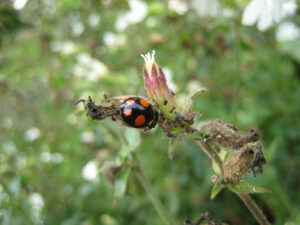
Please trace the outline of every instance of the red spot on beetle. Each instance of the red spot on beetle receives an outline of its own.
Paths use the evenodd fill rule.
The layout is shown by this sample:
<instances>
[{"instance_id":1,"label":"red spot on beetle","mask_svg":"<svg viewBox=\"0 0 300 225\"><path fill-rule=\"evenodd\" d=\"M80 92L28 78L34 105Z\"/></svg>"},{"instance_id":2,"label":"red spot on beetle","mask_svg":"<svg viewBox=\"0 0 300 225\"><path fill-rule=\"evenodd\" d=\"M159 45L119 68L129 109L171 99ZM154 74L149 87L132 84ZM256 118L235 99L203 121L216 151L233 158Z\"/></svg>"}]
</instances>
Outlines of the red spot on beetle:
<instances>
[{"instance_id":1,"label":"red spot on beetle","mask_svg":"<svg viewBox=\"0 0 300 225\"><path fill-rule=\"evenodd\" d=\"M146 121L146 119L144 115L138 115L135 120L135 126L142 126Z\"/></svg>"},{"instance_id":2,"label":"red spot on beetle","mask_svg":"<svg viewBox=\"0 0 300 225\"><path fill-rule=\"evenodd\" d=\"M130 99L126 101L126 105L130 105L128 106L133 105L135 104L135 101L131 99Z\"/></svg>"},{"instance_id":3,"label":"red spot on beetle","mask_svg":"<svg viewBox=\"0 0 300 225\"><path fill-rule=\"evenodd\" d=\"M127 118L128 117L132 114L132 110L130 109L126 109L124 110L124 114Z\"/></svg>"},{"instance_id":4,"label":"red spot on beetle","mask_svg":"<svg viewBox=\"0 0 300 225\"><path fill-rule=\"evenodd\" d=\"M146 108L149 107L150 104L145 100L144 99L140 99L140 104Z\"/></svg>"}]
</instances>

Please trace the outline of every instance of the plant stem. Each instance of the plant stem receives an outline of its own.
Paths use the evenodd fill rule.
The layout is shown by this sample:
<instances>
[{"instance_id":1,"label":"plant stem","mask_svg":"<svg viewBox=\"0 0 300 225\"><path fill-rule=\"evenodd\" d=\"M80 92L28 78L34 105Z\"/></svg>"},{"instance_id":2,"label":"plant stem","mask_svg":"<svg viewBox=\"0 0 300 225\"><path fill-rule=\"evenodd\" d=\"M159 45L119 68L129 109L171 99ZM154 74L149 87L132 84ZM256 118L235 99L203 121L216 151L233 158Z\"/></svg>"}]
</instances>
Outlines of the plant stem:
<instances>
[{"instance_id":1,"label":"plant stem","mask_svg":"<svg viewBox=\"0 0 300 225\"><path fill-rule=\"evenodd\" d=\"M141 183L149 197L151 201L157 212L164 222L164 224L169 225L178 225L178 223L174 221L174 220L167 211L164 207L160 201L157 197L152 187L150 182L143 171L141 167L138 165L135 171L135 174L138 179Z\"/></svg>"},{"instance_id":2,"label":"plant stem","mask_svg":"<svg viewBox=\"0 0 300 225\"><path fill-rule=\"evenodd\" d=\"M195 132L197 133L190 135L190 138L196 142L210 159L219 167L221 174L222 177L224 175L223 164L223 163L219 156L213 147L208 143L203 140L203 138L199 132Z\"/></svg>"},{"instance_id":3,"label":"plant stem","mask_svg":"<svg viewBox=\"0 0 300 225\"><path fill-rule=\"evenodd\" d=\"M200 146L202 149L206 154L219 168L221 172L222 177L224 173L222 160L220 158L216 151L208 144L202 141L198 141L200 140L196 141Z\"/></svg>"},{"instance_id":4,"label":"plant stem","mask_svg":"<svg viewBox=\"0 0 300 225\"><path fill-rule=\"evenodd\" d=\"M23 208L22 206L17 200L7 186L2 179L0 179L0 183L2 187L10 197L13 205L21 212L26 219L28 223L29 224L33 225L35 224L27 213Z\"/></svg>"},{"instance_id":5,"label":"plant stem","mask_svg":"<svg viewBox=\"0 0 300 225\"><path fill-rule=\"evenodd\" d=\"M211 160L216 164L217 164L221 171L221 175L224 175L223 165L222 161L217 153L210 143L204 142L200 134L195 134L190 136L202 149ZM235 192L241 199L259 223L261 225L270 225L270 224L266 218L262 211L258 206L251 198L248 194Z\"/></svg>"},{"instance_id":6,"label":"plant stem","mask_svg":"<svg viewBox=\"0 0 300 225\"><path fill-rule=\"evenodd\" d=\"M259 207L249 195L244 193L239 193L235 192L240 198L244 203L259 223L261 225L270 225L270 224L260 208Z\"/></svg>"},{"instance_id":7,"label":"plant stem","mask_svg":"<svg viewBox=\"0 0 300 225\"><path fill-rule=\"evenodd\" d=\"M233 22L233 29L235 41L234 48L234 54L235 74L235 83L233 88L235 99L235 100L232 105L232 113L235 124L237 121L237 113L239 109L240 102L239 91L240 93L241 81L241 66L240 41L240 34L241 16L242 14L240 8L238 12L238 17Z\"/></svg>"}]
</instances>

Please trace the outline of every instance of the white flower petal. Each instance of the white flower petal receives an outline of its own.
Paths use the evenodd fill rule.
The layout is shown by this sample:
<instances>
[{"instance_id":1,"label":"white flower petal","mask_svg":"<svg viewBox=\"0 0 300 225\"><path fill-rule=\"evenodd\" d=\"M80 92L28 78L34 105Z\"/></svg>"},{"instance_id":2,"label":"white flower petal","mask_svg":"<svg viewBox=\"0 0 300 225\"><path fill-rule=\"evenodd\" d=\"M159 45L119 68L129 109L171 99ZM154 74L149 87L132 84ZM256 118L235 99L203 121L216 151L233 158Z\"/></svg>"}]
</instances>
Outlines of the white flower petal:
<instances>
[{"instance_id":1,"label":"white flower petal","mask_svg":"<svg viewBox=\"0 0 300 225\"><path fill-rule=\"evenodd\" d=\"M216 0L193 0L192 2L192 6L196 11L199 16L203 17L210 16L215 17L221 14L221 7L218 1Z\"/></svg>"},{"instance_id":2,"label":"white flower petal","mask_svg":"<svg viewBox=\"0 0 300 225\"><path fill-rule=\"evenodd\" d=\"M83 178L89 181L91 181L95 182L99 180L98 177L98 171L97 164L93 161L89 161L84 167L82 171L82 174Z\"/></svg>"},{"instance_id":3,"label":"white flower petal","mask_svg":"<svg viewBox=\"0 0 300 225\"><path fill-rule=\"evenodd\" d=\"M259 30L264 31L275 23L277 23L281 21L283 17L290 15L291 15L296 12L297 6L295 2L295 0L252 0L247 6L244 11L242 19L242 24L247 25L254 25L257 21L257 26Z\"/></svg>"},{"instance_id":4,"label":"white flower petal","mask_svg":"<svg viewBox=\"0 0 300 225\"><path fill-rule=\"evenodd\" d=\"M100 22L100 16L98 14L94 13L92 14L88 17L88 21L87 21L89 26L93 27L97 26Z\"/></svg>"},{"instance_id":5,"label":"white flower petal","mask_svg":"<svg viewBox=\"0 0 300 225\"><path fill-rule=\"evenodd\" d=\"M281 24L280 24L276 31L276 39L279 41L288 41L293 40L297 38L300 38L300 30L298 26L294 23L290 22L285 22Z\"/></svg>"},{"instance_id":6,"label":"white flower petal","mask_svg":"<svg viewBox=\"0 0 300 225\"><path fill-rule=\"evenodd\" d=\"M41 134L40 130L38 128L34 127L31 128L26 131L24 136L25 140L31 142L39 138Z\"/></svg>"},{"instance_id":7,"label":"white flower petal","mask_svg":"<svg viewBox=\"0 0 300 225\"><path fill-rule=\"evenodd\" d=\"M173 10L177 12L178 14L182 15L186 13L188 9L188 6L186 2L178 0L170 0L168 3L168 7Z\"/></svg>"},{"instance_id":8,"label":"white flower petal","mask_svg":"<svg viewBox=\"0 0 300 225\"><path fill-rule=\"evenodd\" d=\"M253 0L248 4L243 13L242 20L242 24L247 25L254 25L258 19L259 18L259 14L262 2L261 4L261 2L265 0Z\"/></svg>"},{"instance_id":9,"label":"white flower petal","mask_svg":"<svg viewBox=\"0 0 300 225\"><path fill-rule=\"evenodd\" d=\"M22 8L25 6L27 2L27 0L14 0L13 5L14 8L18 10L24 9Z\"/></svg>"},{"instance_id":10,"label":"white flower petal","mask_svg":"<svg viewBox=\"0 0 300 225\"><path fill-rule=\"evenodd\" d=\"M32 216L34 220L36 220L40 221L42 211L44 207L44 201L42 195L39 193L32 193L29 198L29 201L31 205L31 216Z\"/></svg>"},{"instance_id":11,"label":"white flower petal","mask_svg":"<svg viewBox=\"0 0 300 225\"><path fill-rule=\"evenodd\" d=\"M50 162L51 160L51 153L47 152L41 152L40 157L41 161L42 161L46 163Z\"/></svg>"},{"instance_id":12,"label":"white flower petal","mask_svg":"<svg viewBox=\"0 0 300 225\"><path fill-rule=\"evenodd\" d=\"M258 22L257 26L259 30L263 31L270 27L272 24L272 16L270 11L266 10L264 14L261 14L258 20Z\"/></svg>"},{"instance_id":13,"label":"white flower petal","mask_svg":"<svg viewBox=\"0 0 300 225\"><path fill-rule=\"evenodd\" d=\"M272 19L277 23L282 19L283 13L283 0L269 0L270 10L272 15Z\"/></svg>"},{"instance_id":14,"label":"white flower petal","mask_svg":"<svg viewBox=\"0 0 300 225\"><path fill-rule=\"evenodd\" d=\"M295 0L291 0L291 1L284 2L282 6L283 8L283 16L290 16L295 14L298 7L297 2L296 4Z\"/></svg>"},{"instance_id":15,"label":"white flower petal","mask_svg":"<svg viewBox=\"0 0 300 225\"><path fill-rule=\"evenodd\" d=\"M93 143L95 141L95 137L93 132L89 131L86 131L82 133L80 137L81 142L86 143Z\"/></svg>"},{"instance_id":16,"label":"white flower petal","mask_svg":"<svg viewBox=\"0 0 300 225\"><path fill-rule=\"evenodd\" d=\"M129 4L131 9L128 13L127 16L128 21L129 21L134 24L135 23L141 22L145 17L147 13L148 9L147 5L145 2L138 0L129 0Z\"/></svg>"}]
</instances>

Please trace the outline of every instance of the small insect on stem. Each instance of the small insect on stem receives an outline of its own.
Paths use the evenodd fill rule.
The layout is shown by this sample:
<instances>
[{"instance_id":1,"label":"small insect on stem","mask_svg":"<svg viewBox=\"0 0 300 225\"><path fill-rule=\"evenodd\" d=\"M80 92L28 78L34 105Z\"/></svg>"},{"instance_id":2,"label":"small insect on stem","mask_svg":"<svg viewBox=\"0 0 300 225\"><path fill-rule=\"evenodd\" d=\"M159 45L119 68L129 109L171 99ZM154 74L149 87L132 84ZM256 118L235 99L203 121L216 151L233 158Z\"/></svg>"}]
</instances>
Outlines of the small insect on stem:
<instances>
[{"instance_id":1,"label":"small insect on stem","mask_svg":"<svg viewBox=\"0 0 300 225\"><path fill-rule=\"evenodd\" d=\"M173 113L176 108L174 105L171 110L170 109L169 113Z\"/></svg>"},{"instance_id":2,"label":"small insect on stem","mask_svg":"<svg viewBox=\"0 0 300 225\"><path fill-rule=\"evenodd\" d=\"M106 101L108 99L108 95L109 94L105 93L104 92L103 97Z\"/></svg>"}]
</instances>

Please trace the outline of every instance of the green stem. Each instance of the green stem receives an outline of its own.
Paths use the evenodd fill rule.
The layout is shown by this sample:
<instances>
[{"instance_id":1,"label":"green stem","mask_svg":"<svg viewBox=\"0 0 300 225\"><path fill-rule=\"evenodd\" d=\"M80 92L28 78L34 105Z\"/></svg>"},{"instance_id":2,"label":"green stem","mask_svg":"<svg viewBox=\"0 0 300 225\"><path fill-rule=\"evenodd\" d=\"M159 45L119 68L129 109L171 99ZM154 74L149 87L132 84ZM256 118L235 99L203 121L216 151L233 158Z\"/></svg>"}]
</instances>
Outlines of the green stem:
<instances>
[{"instance_id":1,"label":"green stem","mask_svg":"<svg viewBox=\"0 0 300 225\"><path fill-rule=\"evenodd\" d=\"M234 49L234 54L235 74L235 82L234 93L236 97L234 102L232 106L232 110L235 122L237 122L237 113L239 108L240 102L239 94L240 90L241 82L241 62L240 57L241 59L240 50L240 31L241 11L239 10L237 19L235 20L234 21L233 28L235 40Z\"/></svg>"},{"instance_id":2,"label":"green stem","mask_svg":"<svg viewBox=\"0 0 300 225\"><path fill-rule=\"evenodd\" d=\"M12 200L12 204L21 212L26 219L28 223L29 224L33 225L35 224L27 213L23 208L18 202L17 200L7 186L2 179L0 179L0 183L3 188L8 195L9 195L11 200Z\"/></svg>"},{"instance_id":3,"label":"green stem","mask_svg":"<svg viewBox=\"0 0 300 225\"><path fill-rule=\"evenodd\" d=\"M205 153L219 168L221 172L222 177L224 174L223 165L222 161L216 151L208 144L202 141L198 141L200 140L196 141L201 148Z\"/></svg>"},{"instance_id":4,"label":"green stem","mask_svg":"<svg viewBox=\"0 0 300 225\"><path fill-rule=\"evenodd\" d=\"M203 138L199 132L195 132L197 133L190 135L190 138L196 142L201 148L204 152L219 168L222 176L224 175L223 164L223 163L219 156L213 147L208 143L203 140Z\"/></svg>"},{"instance_id":5,"label":"green stem","mask_svg":"<svg viewBox=\"0 0 300 225\"><path fill-rule=\"evenodd\" d=\"M157 212L164 222L165 225L178 225L178 223L173 220L173 219L164 207L160 201L157 197L153 189L149 180L148 179L140 166L138 166L135 171L135 174L138 179L144 188L150 199Z\"/></svg>"},{"instance_id":6,"label":"green stem","mask_svg":"<svg viewBox=\"0 0 300 225\"><path fill-rule=\"evenodd\" d=\"M260 208L259 207L249 195L244 193L239 193L235 192L240 198L244 203L259 223L261 225L270 225L270 224Z\"/></svg>"}]
</instances>

